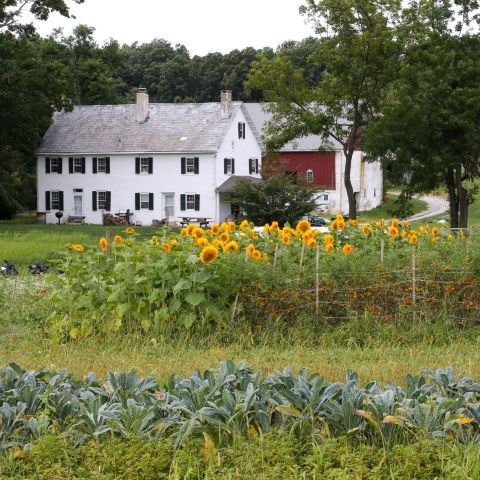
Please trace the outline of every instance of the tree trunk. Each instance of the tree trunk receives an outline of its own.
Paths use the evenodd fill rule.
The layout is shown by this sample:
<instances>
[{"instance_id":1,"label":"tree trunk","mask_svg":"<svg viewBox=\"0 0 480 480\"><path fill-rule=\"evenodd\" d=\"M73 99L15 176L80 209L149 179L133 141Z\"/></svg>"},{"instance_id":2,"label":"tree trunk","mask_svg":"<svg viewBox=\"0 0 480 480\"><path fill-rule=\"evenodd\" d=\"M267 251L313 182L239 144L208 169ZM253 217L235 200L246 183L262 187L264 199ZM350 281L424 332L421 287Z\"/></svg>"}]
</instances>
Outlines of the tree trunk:
<instances>
[{"instance_id":1,"label":"tree trunk","mask_svg":"<svg viewBox=\"0 0 480 480\"><path fill-rule=\"evenodd\" d=\"M357 208L356 201L351 180L351 167L354 150L352 146L344 150L345 156L344 179L344 183L347 194L348 201L349 205L349 212L348 214L350 219L356 219L357 215Z\"/></svg>"},{"instance_id":2,"label":"tree trunk","mask_svg":"<svg viewBox=\"0 0 480 480\"><path fill-rule=\"evenodd\" d=\"M458 228L467 228L468 218L468 209L469 201L467 191L464 187L462 183L462 176L461 167L460 165L456 167L455 176L456 186L458 201Z\"/></svg>"},{"instance_id":3,"label":"tree trunk","mask_svg":"<svg viewBox=\"0 0 480 480\"><path fill-rule=\"evenodd\" d=\"M450 212L450 228L458 228L458 197L456 189L454 170L451 168L449 168L446 173L445 177L448 191L449 198Z\"/></svg>"}]
</instances>

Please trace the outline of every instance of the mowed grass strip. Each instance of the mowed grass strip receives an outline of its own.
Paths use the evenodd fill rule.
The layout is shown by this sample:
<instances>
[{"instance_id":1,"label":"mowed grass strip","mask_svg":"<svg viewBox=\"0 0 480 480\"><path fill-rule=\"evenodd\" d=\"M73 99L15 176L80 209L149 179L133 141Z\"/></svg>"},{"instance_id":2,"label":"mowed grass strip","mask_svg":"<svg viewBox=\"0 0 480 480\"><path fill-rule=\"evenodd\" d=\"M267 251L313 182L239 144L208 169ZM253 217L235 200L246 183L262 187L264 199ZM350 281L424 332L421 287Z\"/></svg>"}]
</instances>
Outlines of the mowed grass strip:
<instances>
[{"instance_id":1,"label":"mowed grass strip","mask_svg":"<svg viewBox=\"0 0 480 480\"><path fill-rule=\"evenodd\" d=\"M48 225L20 224L13 222L0 222L0 261L6 259L11 261L18 266L25 266L36 261L45 262L59 257L66 249L69 243L79 243L89 247L94 247L98 245L99 238L107 236L111 239L117 234L125 236L125 227L108 227L100 225ZM159 232L158 227L135 227L137 234L142 238L146 238Z\"/></svg>"},{"instance_id":2,"label":"mowed grass strip","mask_svg":"<svg viewBox=\"0 0 480 480\"><path fill-rule=\"evenodd\" d=\"M58 345L54 345L32 329L16 325L0 326L0 365L14 362L28 369L37 370L43 367L57 370L65 368L76 375L82 376L91 371L103 378L108 371L129 371L133 369L143 375L153 374L161 383L173 374L186 375L193 371L216 368L223 361L229 359L236 361L245 360L252 369L261 371L265 374L290 368L296 371L306 367L310 372L317 372L330 381L344 380L348 369L359 373L361 383L374 379L384 384L389 383L403 384L406 375L419 373L422 367L434 369L452 366L458 375L480 378L480 352L477 339L470 335L463 341L458 339L446 346L433 346L423 342L410 346L381 346L364 348L339 346L307 346L288 344L208 346L202 348L190 346L187 341L176 342L113 335L107 340L89 338Z\"/></svg>"}]
</instances>

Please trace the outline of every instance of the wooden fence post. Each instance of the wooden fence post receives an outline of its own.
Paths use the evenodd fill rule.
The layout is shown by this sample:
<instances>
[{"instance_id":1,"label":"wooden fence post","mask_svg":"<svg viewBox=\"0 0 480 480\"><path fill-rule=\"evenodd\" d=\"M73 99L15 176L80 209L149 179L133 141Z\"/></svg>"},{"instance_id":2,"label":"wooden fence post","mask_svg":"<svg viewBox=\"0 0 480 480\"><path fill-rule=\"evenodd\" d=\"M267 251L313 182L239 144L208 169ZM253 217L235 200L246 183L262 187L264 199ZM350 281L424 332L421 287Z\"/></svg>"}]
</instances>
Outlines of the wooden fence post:
<instances>
[{"instance_id":1,"label":"wooden fence post","mask_svg":"<svg viewBox=\"0 0 480 480\"><path fill-rule=\"evenodd\" d=\"M279 248L277 243L275 246L274 257L273 263L273 267L276 268L278 252Z\"/></svg>"},{"instance_id":2,"label":"wooden fence post","mask_svg":"<svg viewBox=\"0 0 480 480\"><path fill-rule=\"evenodd\" d=\"M302 242L301 254L300 259L300 267L304 266L303 265L304 255L305 247L305 243Z\"/></svg>"},{"instance_id":3,"label":"wooden fence post","mask_svg":"<svg viewBox=\"0 0 480 480\"><path fill-rule=\"evenodd\" d=\"M318 243L316 246L316 301L315 310L317 317L319 314L319 296L320 278L320 274L319 270L320 264L319 259L320 261L320 251Z\"/></svg>"},{"instance_id":4,"label":"wooden fence post","mask_svg":"<svg viewBox=\"0 0 480 480\"><path fill-rule=\"evenodd\" d=\"M381 239L380 244L380 254L381 264L385 263L384 262L384 243L385 245L384 239Z\"/></svg>"}]
</instances>

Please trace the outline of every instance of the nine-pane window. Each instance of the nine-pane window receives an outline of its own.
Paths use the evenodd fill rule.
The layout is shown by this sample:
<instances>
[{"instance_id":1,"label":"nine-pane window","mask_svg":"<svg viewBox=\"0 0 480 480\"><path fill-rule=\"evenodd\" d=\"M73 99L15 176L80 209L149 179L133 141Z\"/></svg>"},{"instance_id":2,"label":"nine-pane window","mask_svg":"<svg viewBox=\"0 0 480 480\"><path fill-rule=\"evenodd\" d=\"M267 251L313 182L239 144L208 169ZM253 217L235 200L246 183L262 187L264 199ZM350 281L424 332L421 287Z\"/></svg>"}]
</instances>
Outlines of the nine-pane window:
<instances>
[{"instance_id":1,"label":"nine-pane window","mask_svg":"<svg viewBox=\"0 0 480 480\"><path fill-rule=\"evenodd\" d=\"M147 158L141 158L140 161L140 172L143 173L148 173L149 171L149 159Z\"/></svg>"},{"instance_id":2,"label":"nine-pane window","mask_svg":"<svg viewBox=\"0 0 480 480\"><path fill-rule=\"evenodd\" d=\"M62 159L60 158L51 158L50 163L50 171L53 173L60 173L61 163Z\"/></svg>"},{"instance_id":3,"label":"nine-pane window","mask_svg":"<svg viewBox=\"0 0 480 480\"><path fill-rule=\"evenodd\" d=\"M106 159L105 157L101 157L97 159L97 172L102 173L106 173Z\"/></svg>"},{"instance_id":4,"label":"nine-pane window","mask_svg":"<svg viewBox=\"0 0 480 480\"><path fill-rule=\"evenodd\" d=\"M195 195L193 194L186 194L186 209L189 210L194 210L195 208Z\"/></svg>"},{"instance_id":5,"label":"nine-pane window","mask_svg":"<svg viewBox=\"0 0 480 480\"><path fill-rule=\"evenodd\" d=\"M227 174L232 174L234 173L234 169L233 165L234 163L234 159L232 158L225 158L224 162L224 173Z\"/></svg>"},{"instance_id":6,"label":"nine-pane window","mask_svg":"<svg viewBox=\"0 0 480 480\"><path fill-rule=\"evenodd\" d=\"M194 158L186 158L186 173L195 173L195 163Z\"/></svg>"},{"instance_id":7,"label":"nine-pane window","mask_svg":"<svg viewBox=\"0 0 480 480\"><path fill-rule=\"evenodd\" d=\"M54 210L60 210L60 192L58 191L51 191L51 209Z\"/></svg>"},{"instance_id":8,"label":"nine-pane window","mask_svg":"<svg viewBox=\"0 0 480 480\"><path fill-rule=\"evenodd\" d=\"M313 182L314 178L314 174L312 170L308 169L306 173L306 178L307 182Z\"/></svg>"},{"instance_id":9,"label":"nine-pane window","mask_svg":"<svg viewBox=\"0 0 480 480\"><path fill-rule=\"evenodd\" d=\"M76 157L78 158L74 158L74 173L82 173L83 162L81 157Z\"/></svg>"},{"instance_id":10,"label":"nine-pane window","mask_svg":"<svg viewBox=\"0 0 480 480\"><path fill-rule=\"evenodd\" d=\"M149 209L150 206L149 201L149 193L140 193L140 208L143 209Z\"/></svg>"},{"instance_id":11,"label":"nine-pane window","mask_svg":"<svg viewBox=\"0 0 480 480\"><path fill-rule=\"evenodd\" d=\"M98 209L103 210L107 209L107 198L106 191L99 191L97 192L98 198Z\"/></svg>"}]
</instances>

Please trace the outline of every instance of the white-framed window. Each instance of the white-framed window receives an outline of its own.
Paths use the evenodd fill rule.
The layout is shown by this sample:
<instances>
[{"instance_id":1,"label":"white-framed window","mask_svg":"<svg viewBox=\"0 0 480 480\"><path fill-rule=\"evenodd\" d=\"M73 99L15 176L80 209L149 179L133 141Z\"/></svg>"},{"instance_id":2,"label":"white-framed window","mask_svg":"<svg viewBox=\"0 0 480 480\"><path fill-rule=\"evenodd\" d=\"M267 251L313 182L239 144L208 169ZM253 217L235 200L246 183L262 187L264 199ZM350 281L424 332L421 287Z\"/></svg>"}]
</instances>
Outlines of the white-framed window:
<instances>
[{"instance_id":1,"label":"white-framed window","mask_svg":"<svg viewBox=\"0 0 480 480\"><path fill-rule=\"evenodd\" d=\"M230 175L235 173L234 168L234 159L232 158L225 158L224 161L224 173Z\"/></svg>"},{"instance_id":2,"label":"white-framed window","mask_svg":"<svg viewBox=\"0 0 480 480\"><path fill-rule=\"evenodd\" d=\"M241 139L245 139L245 131L246 133L245 123L241 122L239 122L238 125L238 138Z\"/></svg>"},{"instance_id":3,"label":"white-framed window","mask_svg":"<svg viewBox=\"0 0 480 480\"><path fill-rule=\"evenodd\" d=\"M195 194L186 194L186 209L189 210L194 210L195 208Z\"/></svg>"},{"instance_id":4,"label":"white-framed window","mask_svg":"<svg viewBox=\"0 0 480 480\"><path fill-rule=\"evenodd\" d=\"M51 158L50 161L50 169L51 173L61 173L61 165L62 159L60 158Z\"/></svg>"},{"instance_id":5,"label":"white-framed window","mask_svg":"<svg viewBox=\"0 0 480 480\"><path fill-rule=\"evenodd\" d=\"M249 173L252 174L258 174L259 171L258 166L258 159L256 158L250 158L249 161Z\"/></svg>"},{"instance_id":6,"label":"white-framed window","mask_svg":"<svg viewBox=\"0 0 480 480\"><path fill-rule=\"evenodd\" d=\"M54 210L60 210L60 191L51 191L51 209Z\"/></svg>"},{"instance_id":7,"label":"white-framed window","mask_svg":"<svg viewBox=\"0 0 480 480\"><path fill-rule=\"evenodd\" d=\"M306 178L307 182L313 182L314 180L314 174L312 170L310 169L309 168L306 172Z\"/></svg>"},{"instance_id":8,"label":"white-framed window","mask_svg":"<svg viewBox=\"0 0 480 480\"><path fill-rule=\"evenodd\" d=\"M191 174L195 173L195 162L194 158L186 158L186 172L187 174Z\"/></svg>"},{"instance_id":9,"label":"white-framed window","mask_svg":"<svg viewBox=\"0 0 480 480\"><path fill-rule=\"evenodd\" d=\"M149 193L140 193L140 209L149 209L150 207L149 197Z\"/></svg>"},{"instance_id":10,"label":"white-framed window","mask_svg":"<svg viewBox=\"0 0 480 480\"><path fill-rule=\"evenodd\" d=\"M106 163L107 165L106 157L101 157L97 158L97 172L100 173L106 173Z\"/></svg>"},{"instance_id":11,"label":"white-framed window","mask_svg":"<svg viewBox=\"0 0 480 480\"><path fill-rule=\"evenodd\" d=\"M107 209L107 192L105 191L98 191L97 194L98 209L100 210L104 210Z\"/></svg>"},{"instance_id":12,"label":"white-framed window","mask_svg":"<svg viewBox=\"0 0 480 480\"><path fill-rule=\"evenodd\" d=\"M149 158L140 158L140 173L149 173Z\"/></svg>"},{"instance_id":13,"label":"white-framed window","mask_svg":"<svg viewBox=\"0 0 480 480\"><path fill-rule=\"evenodd\" d=\"M73 172L76 173L82 173L83 169L83 159L80 157L75 157L73 160Z\"/></svg>"}]
</instances>

